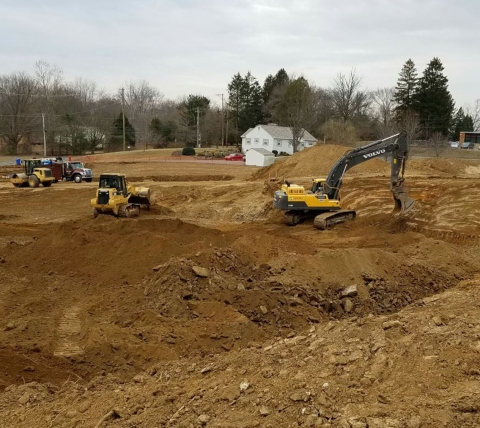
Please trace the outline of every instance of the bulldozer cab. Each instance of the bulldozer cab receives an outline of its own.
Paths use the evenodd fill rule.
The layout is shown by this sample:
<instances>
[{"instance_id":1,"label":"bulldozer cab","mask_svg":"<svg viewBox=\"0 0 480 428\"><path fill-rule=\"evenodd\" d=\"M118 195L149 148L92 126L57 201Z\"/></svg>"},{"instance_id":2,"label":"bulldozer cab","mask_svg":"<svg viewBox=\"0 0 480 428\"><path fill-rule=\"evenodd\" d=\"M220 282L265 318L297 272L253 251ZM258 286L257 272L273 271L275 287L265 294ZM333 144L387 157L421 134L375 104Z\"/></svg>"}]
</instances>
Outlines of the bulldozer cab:
<instances>
[{"instance_id":1,"label":"bulldozer cab","mask_svg":"<svg viewBox=\"0 0 480 428\"><path fill-rule=\"evenodd\" d=\"M110 174L112 175L101 175L99 182L99 188L106 189L116 189L117 193L121 193L122 195L127 196L127 187L125 177L126 176Z\"/></svg>"}]
</instances>

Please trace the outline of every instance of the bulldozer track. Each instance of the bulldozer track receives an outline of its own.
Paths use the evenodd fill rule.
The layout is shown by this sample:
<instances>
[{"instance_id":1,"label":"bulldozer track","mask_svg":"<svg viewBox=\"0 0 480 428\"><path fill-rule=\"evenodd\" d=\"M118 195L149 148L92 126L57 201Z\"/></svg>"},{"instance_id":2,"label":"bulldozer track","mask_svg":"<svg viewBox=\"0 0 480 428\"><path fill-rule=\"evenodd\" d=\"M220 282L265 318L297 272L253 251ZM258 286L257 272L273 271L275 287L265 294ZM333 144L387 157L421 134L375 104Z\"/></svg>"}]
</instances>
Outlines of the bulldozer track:
<instances>
[{"instance_id":1,"label":"bulldozer track","mask_svg":"<svg viewBox=\"0 0 480 428\"><path fill-rule=\"evenodd\" d=\"M59 322L57 330L57 345L54 351L54 356L61 356L68 357L82 355L84 351L79 342L82 325L78 315L80 309L77 305L66 310Z\"/></svg>"}]
</instances>

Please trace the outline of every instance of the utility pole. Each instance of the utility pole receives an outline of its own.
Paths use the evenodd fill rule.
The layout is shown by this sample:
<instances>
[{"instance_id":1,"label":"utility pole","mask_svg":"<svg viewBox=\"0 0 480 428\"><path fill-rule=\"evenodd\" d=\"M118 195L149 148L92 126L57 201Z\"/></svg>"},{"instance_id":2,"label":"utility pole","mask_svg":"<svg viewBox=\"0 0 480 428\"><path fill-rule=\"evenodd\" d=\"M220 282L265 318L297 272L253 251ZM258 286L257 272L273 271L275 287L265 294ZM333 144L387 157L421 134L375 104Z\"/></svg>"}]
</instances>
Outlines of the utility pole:
<instances>
[{"instance_id":1,"label":"utility pole","mask_svg":"<svg viewBox=\"0 0 480 428\"><path fill-rule=\"evenodd\" d=\"M196 108L197 116L196 120L197 122L197 148L201 147L200 146L200 141L199 124L199 111L200 111L199 107Z\"/></svg>"},{"instance_id":2,"label":"utility pole","mask_svg":"<svg viewBox=\"0 0 480 428\"><path fill-rule=\"evenodd\" d=\"M46 143L45 123L45 116L43 112L42 115L42 119L43 133L44 151L44 156L46 159L47 154Z\"/></svg>"},{"instance_id":3,"label":"utility pole","mask_svg":"<svg viewBox=\"0 0 480 428\"><path fill-rule=\"evenodd\" d=\"M222 102L221 119L221 134L222 132L221 141L222 148L224 145L224 95L223 93L221 94L215 94L220 97L221 97Z\"/></svg>"},{"instance_id":4,"label":"utility pole","mask_svg":"<svg viewBox=\"0 0 480 428\"><path fill-rule=\"evenodd\" d=\"M227 107L226 118L226 146L228 146L228 126L229 122L228 113L229 111ZM228 108L228 105L227 106Z\"/></svg>"},{"instance_id":5,"label":"utility pole","mask_svg":"<svg viewBox=\"0 0 480 428\"><path fill-rule=\"evenodd\" d=\"M125 123L125 105L124 88L121 89L122 95L122 112L123 130L123 151L127 150L126 149L126 142Z\"/></svg>"}]
</instances>

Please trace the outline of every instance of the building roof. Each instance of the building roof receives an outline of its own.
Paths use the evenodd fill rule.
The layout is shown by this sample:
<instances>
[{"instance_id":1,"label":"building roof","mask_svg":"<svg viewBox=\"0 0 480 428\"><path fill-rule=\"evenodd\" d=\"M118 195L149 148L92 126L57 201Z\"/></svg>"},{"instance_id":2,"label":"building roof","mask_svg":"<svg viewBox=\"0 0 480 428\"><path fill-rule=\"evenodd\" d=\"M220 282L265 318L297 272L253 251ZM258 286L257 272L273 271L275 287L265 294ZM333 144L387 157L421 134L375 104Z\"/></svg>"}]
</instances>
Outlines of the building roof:
<instances>
[{"instance_id":1,"label":"building roof","mask_svg":"<svg viewBox=\"0 0 480 428\"><path fill-rule=\"evenodd\" d=\"M276 156L273 153L265 149L261 148L252 148L247 151L247 152L251 150L255 151L264 155L265 156Z\"/></svg>"},{"instance_id":2,"label":"building roof","mask_svg":"<svg viewBox=\"0 0 480 428\"><path fill-rule=\"evenodd\" d=\"M240 138L242 138L246 136L253 128L249 128L245 133L240 136Z\"/></svg>"},{"instance_id":3,"label":"building roof","mask_svg":"<svg viewBox=\"0 0 480 428\"><path fill-rule=\"evenodd\" d=\"M282 126L274 125L257 125L263 128L266 132L274 138L278 139L289 140L293 140L293 136L291 128ZM307 141L317 141L317 139L311 135L308 131L305 130L302 140ZM240 137L244 137L255 128L251 128Z\"/></svg>"}]
</instances>

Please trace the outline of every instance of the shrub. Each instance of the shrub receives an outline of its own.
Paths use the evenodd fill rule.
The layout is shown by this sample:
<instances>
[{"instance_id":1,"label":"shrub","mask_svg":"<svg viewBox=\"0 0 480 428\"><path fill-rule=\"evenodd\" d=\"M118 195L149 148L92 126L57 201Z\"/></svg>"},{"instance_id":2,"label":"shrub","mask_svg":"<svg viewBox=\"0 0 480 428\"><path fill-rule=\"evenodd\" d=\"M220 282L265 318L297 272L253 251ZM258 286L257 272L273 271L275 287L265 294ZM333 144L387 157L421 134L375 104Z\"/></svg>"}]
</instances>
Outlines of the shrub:
<instances>
[{"instance_id":1,"label":"shrub","mask_svg":"<svg viewBox=\"0 0 480 428\"><path fill-rule=\"evenodd\" d=\"M182 155L187 156L194 156L196 153L194 148L192 147L186 147L182 149Z\"/></svg>"},{"instance_id":2,"label":"shrub","mask_svg":"<svg viewBox=\"0 0 480 428\"><path fill-rule=\"evenodd\" d=\"M272 152L276 157L278 155L278 151L276 150L272 150Z\"/></svg>"},{"instance_id":3,"label":"shrub","mask_svg":"<svg viewBox=\"0 0 480 428\"><path fill-rule=\"evenodd\" d=\"M290 156L290 154L286 152L283 151L279 153L279 156Z\"/></svg>"}]
</instances>

